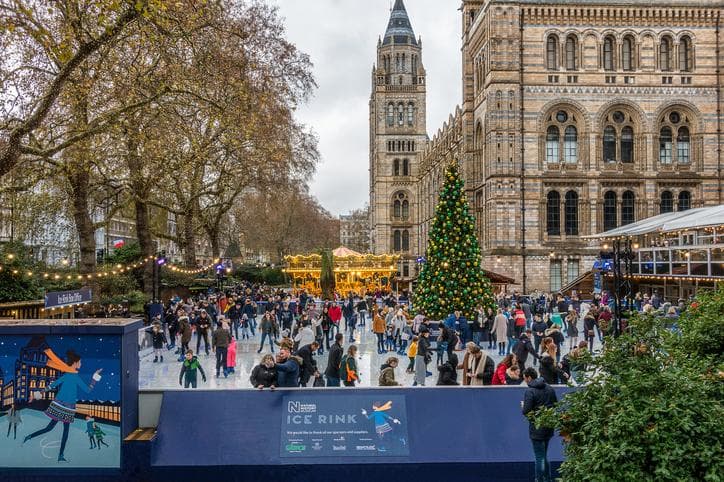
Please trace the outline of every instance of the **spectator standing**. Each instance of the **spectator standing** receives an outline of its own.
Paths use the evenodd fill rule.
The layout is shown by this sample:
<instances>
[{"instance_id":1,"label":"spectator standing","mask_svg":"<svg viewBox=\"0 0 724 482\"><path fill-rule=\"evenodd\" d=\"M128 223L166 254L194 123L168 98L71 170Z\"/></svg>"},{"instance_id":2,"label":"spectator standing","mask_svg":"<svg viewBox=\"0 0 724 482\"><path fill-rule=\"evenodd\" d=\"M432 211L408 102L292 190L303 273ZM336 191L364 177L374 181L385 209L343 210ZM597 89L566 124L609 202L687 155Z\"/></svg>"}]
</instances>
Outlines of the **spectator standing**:
<instances>
[{"instance_id":1,"label":"spectator standing","mask_svg":"<svg viewBox=\"0 0 724 482\"><path fill-rule=\"evenodd\" d=\"M536 428L531 416L542 407L548 408L553 407L557 400L556 392L546 382L543 378L539 378L535 369L527 368L523 373L524 380L528 386L524 395L524 399L521 403L523 415L529 419L529 435L533 448L535 460L535 482L553 482L547 455L549 443L554 433L553 429L544 427Z\"/></svg>"}]
</instances>

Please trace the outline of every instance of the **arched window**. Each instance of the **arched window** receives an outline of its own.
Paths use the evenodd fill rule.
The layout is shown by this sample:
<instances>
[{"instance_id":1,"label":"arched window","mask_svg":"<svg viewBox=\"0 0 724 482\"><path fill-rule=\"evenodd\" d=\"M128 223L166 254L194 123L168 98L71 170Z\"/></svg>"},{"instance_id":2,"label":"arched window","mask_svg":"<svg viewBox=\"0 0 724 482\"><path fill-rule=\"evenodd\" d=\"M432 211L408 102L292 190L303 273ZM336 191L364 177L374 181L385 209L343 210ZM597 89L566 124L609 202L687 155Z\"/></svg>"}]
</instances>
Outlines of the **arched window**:
<instances>
[{"instance_id":1,"label":"arched window","mask_svg":"<svg viewBox=\"0 0 724 482\"><path fill-rule=\"evenodd\" d=\"M626 225L635 222L635 194L631 191L625 191L622 196L622 203L621 224Z\"/></svg>"},{"instance_id":2,"label":"arched window","mask_svg":"<svg viewBox=\"0 0 724 482\"><path fill-rule=\"evenodd\" d=\"M603 161L609 163L613 162L634 163L634 131L633 127L634 123L631 115L620 110L616 110L611 112L606 116L605 121L602 141L603 153Z\"/></svg>"},{"instance_id":3,"label":"arched window","mask_svg":"<svg viewBox=\"0 0 724 482\"><path fill-rule=\"evenodd\" d=\"M546 138L546 163L559 163L559 151L560 135L559 130L557 126L550 126L547 131Z\"/></svg>"},{"instance_id":4,"label":"arched window","mask_svg":"<svg viewBox=\"0 0 724 482\"><path fill-rule=\"evenodd\" d=\"M399 176L400 174L400 160L398 159L394 159L393 164L393 175L395 176Z\"/></svg>"},{"instance_id":5,"label":"arched window","mask_svg":"<svg viewBox=\"0 0 724 482\"><path fill-rule=\"evenodd\" d=\"M624 163L629 163L633 162L634 152L633 154L634 146L634 136L632 127L628 126L622 128L621 135L621 145L620 149L621 155L621 161Z\"/></svg>"},{"instance_id":6,"label":"arched window","mask_svg":"<svg viewBox=\"0 0 724 482\"><path fill-rule=\"evenodd\" d=\"M565 198L565 235L578 235L578 194L574 191L567 191Z\"/></svg>"},{"instance_id":7,"label":"arched window","mask_svg":"<svg viewBox=\"0 0 724 482\"><path fill-rule=\"evenodd\" d=\"M577 163L577 153L578 149L577 134L577 130L575 126L571 125L565 128L564 139L564 163Z\"/></svg>"},{"instance_id":8,"label":"arched window","mask_svg":"<svg viewBox=\"0 0 724 482\"><path fill-rule=\"evenodd\" d=\"M693 65L693 57L692 44L691 40L689 36L683 36L679 42L679 70L682 72L691 72Z\"/></svg>"},{"instance_id":9,"label":"arched window","mask_svg":"<svg viewBox=\"0 0 724 482\"><path fill-rule=\"evenodd\" d=\"M387 123L388 127L390 127L394 125L394 107L393 103L389 103L388 105L387 114Z\"/></svg>"},{"instance_id":10,"label":"arched window","mask_svg":"<svg viewBox=\"0 0 724 482\"><path fill-rule=\"evenodd\" d=\"M673 142L672 135L672 131L669 126L665 126L660 129L659 144L659 162L663 164L671 164L673 160L672 149Z\"/></svg>"},{"instance_id":11,"label":"arched window","mask_svg":"<svg viewBox=\"0 0 724 482\"><path fill-rule=\"evenodd\" d=\"M551 35L547 38L546 49L546 65L548 70L558 70L558 61L557 56L559 45L559 41L557 35Z\"/></svg>"},{"instance_id":12,"label":"arched window","mask_svg":"<svg viewBox=\"0 0 724 482\"><path fill-rule=\"evenodd\" d=\"M566 70L572 71L578 69L578 45L576 37L570 34L566 39L565 49L566 53Z\"/></svg>"},{"instance_id":13,"label":"arched window","mask_svg":"<svg viewBox=\"0 0 724 482\"><path fill-rule=\"evenodd\" d=\"M673 163L688 164L691 162L691 142L690 123L688 115L677 110L672 110L663 115L659 120L660 129L659 132L659 162L662 164L669 164Z\"/></svg>"},{"instance_id":14,"label":"arched window","mask_svg":"<svg viewBox=\"0 0 724 482\"><path fill-rule=\"evenodd\" d=\"M689 129L685 126L683 126L678 129L677 138L677 162L684 164L688 164L690 161L690 138Z\"/></svg>"},{"instance_id":15,"label":"arched window","mask_svg":"<svg viewBox=\"0 0 724 482\"><path fill-rule=\"evenodd\" d=\"M407 116L407 120L408 126L413 126L414 122L414 105L411 101L408 105Z\"/></svg>"},{"instance_id":16,"label":"arched window","mask_svg":"<svg viewBox=\"0 0 724 482\"><path fill-rule=\"evenodd\" d=\"M685 211L691 209L691 193L688 191L680 191L678 198L678 211Z\"/></svg>"},{"instance_id":17,"label":"arched window","mask_svg":"<svg viewBox=\"0 0 724 482\"><path fill-rule=\"evenodd\" d=\"M393 234L393 249L396 253L397 252L401 251L402 247L402 235L400 230L395 230Z\"/></svg>"},{"instance_id":18,"label":"arched window","mask_svg":"<svg viewBox=\"0 0 724 482\"><path fill-rule=\"evenodd\" d=\"M622 49L622 54L621 59L622 69L625 71L633 71L635 68L634 62L635 42L632 36L627 36L623 38Z\"/></svg>"},{"instance_id":19,"label":"arched window","mask_svg":"<svg viewBox=\"0 0 724 482\"><path fill-rule=\"evenodd\" d=\"M546 163L577 163L578 159L578 130L576 126L577 120L577 115L564 110L557 110L547 117L547 123L545 143L545 159Z\"/></svg>"},{"instance_id":20,"label":"arched window","mask_svg":"<svg viewBox=\"0 0 724 482\"><path fill-rule=\"evenodd\" d=\"M403 230L402 233L402 250L405 251L409 251L410 247L410 238L409 231L407 230Z\"/></svg>"},{"instance_id":21,"label":"arched window","mask_svg":"<svg viewBox=\"0 0 724 482\"><path fill-rule=\"evenodd\" d=\"M673 194L669 191L662 191L660 199L660 214L670 213L674 211L673 204Z\"/></svg>"},{"instance_id":22,"label":"arched window","mask_svg":"<svg viewBox=\"0 0 724 482\"><path fill-rule=\"evenodd\" d=\"M661 71L671 71L672 69L671 55L672 47L672 41L670 37L666 36L661 39L659 47L659 66Z\"/></svg>"},{"instance_id":23,"label":"arched window","mask_svg":"<svg viewBox=\"0 0 724 482\"><path fill-rule=\"evenodd\" d=\"M408 159L404 159L402 162L402 175L404 176L408 176L410 175L409 168L409 161Z\"/></svg>"},{"instance_id":24,"label":"arched window","mask_svg":"<svg viewBox=\"0 0 724 482\"><path fill-rule=\"evenodd\" d=\"M604 196L603 217L604 231L608 231L617 227L617 197L616 193L612 191L607 191Z\"/></svg>"},{"instance_id":25,"label":"arched window","mask_svg":"<svg viewBox=\"0 0 724 482\"><path fill-rule=\"evenodd\" d=\"M404 105L403 103L399 103L398 106L398 125L403 127L404 123L404 114L405 110Z\"/></svg>"},{"instance_id":26,"label":"arched window","mask_svg":"<svg viewBox=\"0 0 724 482\"><path fill-rule=\"evenodd\" d=\"M603 158L604 162L616 162L616 132L615 128L611 126L607 126L604 130L603 141Z\"/></svg>"},{"instance_id":27,"label":"arched window","mask_svg":"<svg viewBox=\"0 0 724 482\"><path fill-rule=\"evenodd\" d=\"M399 192L394 195L393 200L393 216L394 220L405 220L409 219L410 215L410 207L409 200L407 196L404 192Z\"/></svg>"},{"instance_id":28,"label":"arched window","mask_svg":"<svg viewBox=\"0 0 724 482\"><path fill-rule=\"evenodd\" d=\"M609 71L615 70L615 61L614 57L615 47L616 42L613 36L606 36L604 40L603 49L603 62L604 70Z\"/></svg>"},{"instance_id":29,"label":"arched window","mask_svg":"<svg viewBox=\"0 0 724 482\"><path fill-rule=\"evenodd\" d=\"M556 191L550 191L547 196L547 234L550 236L560 236L560 194Z\"/></svg>"}]
</instances>

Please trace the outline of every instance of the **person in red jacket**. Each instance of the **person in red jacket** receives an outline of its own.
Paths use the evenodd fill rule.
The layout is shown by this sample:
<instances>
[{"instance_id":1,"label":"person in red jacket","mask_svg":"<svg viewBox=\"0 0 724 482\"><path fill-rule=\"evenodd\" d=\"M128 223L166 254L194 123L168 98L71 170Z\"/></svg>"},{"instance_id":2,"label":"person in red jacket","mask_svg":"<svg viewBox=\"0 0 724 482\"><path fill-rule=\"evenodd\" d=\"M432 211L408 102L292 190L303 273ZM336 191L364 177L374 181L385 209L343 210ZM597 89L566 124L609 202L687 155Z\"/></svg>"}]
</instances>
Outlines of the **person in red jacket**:
<instances>
[{"instance_id":1,"label":"person in red jacket","mask_svg":"<svg viewBox=\"0 0 724 482\"><path fill-rule=\"evenodd\" d=\"M340 306L335 302L333 302L329 309L328 313L333 325L332 325L336 332L339 333L339 323L342 317L342 311Z\"/></svg>"},{"instance_id":2,"label":"person in red jacket","mask_svg":"<svg viewBox=\"0 0 724 482\"><path fill-rule=\"evenodd\" d=\"M492 385L502 385L506 384L506 371L512 366L517 364L517 360L515 354L508 354L503 360L497 367L493 376L492 381Z\"/></svg>"},{"instance_id":3,"label":"person in red jacket","mask_svg":"<svg viewBox=\"0 0 724 482\"><path fill-rule=\"evenodd\" d=\"M513 313L513 318L515 321L515 336L516 340L519 338L526 328L527 319L523 310L518 306Z\"/></svg>"}]
</instances>

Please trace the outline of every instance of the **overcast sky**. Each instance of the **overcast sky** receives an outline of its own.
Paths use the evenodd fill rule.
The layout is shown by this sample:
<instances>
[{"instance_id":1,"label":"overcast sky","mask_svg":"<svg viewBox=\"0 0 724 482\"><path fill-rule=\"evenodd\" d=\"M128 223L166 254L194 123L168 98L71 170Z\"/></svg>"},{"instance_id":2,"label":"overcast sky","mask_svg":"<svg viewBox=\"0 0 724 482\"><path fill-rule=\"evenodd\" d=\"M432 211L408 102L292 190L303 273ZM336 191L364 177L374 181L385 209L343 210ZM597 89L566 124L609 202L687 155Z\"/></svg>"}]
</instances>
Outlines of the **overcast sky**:
<instances>
[{"instance_id":1,"label":"overcast sky","mask_svg":"<svg viewBox=\"0 0 724 482\"><path fill-rule=\"evenodd\" d=\"M309 55L314 63L314 73L319 87L312 99L298 111L298 118L318 134L321 160L310 188L327 210L336 215L361 207L369 198L369 147L368 103L371 91L371 68L376 59L377 40L385 32L393 0L268 0L278 6L286 24L288 39ZM422 60L427 72L427 132L431 138L461 100L460 33L459 0L404 0L416 36L422 36L423 46Z\"/></svg>"}]
</instances>

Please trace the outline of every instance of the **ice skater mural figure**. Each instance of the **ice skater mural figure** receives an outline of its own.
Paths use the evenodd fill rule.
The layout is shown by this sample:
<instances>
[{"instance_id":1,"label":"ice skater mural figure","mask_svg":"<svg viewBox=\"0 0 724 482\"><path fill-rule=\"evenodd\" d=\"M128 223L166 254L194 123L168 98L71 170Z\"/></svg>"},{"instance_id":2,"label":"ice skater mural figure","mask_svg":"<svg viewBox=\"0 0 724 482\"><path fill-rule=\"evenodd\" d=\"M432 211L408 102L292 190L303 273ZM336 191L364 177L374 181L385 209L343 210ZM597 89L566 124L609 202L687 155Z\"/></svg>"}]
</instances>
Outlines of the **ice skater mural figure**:
<instances>
[{"instance_id":1,"label":"ice skater mural figure","mask_svg":"<svg viewBox=\"0 0 724 482\"><path fill-rule=\"evenodd\" d=\"M96 439L98 451L99 449L100 451L101 445L108 447L110 446L108 444L104 442L103 437L106 435L98 425L98 424L94 423L93 426L94 434Z\"/></svg>"},{"instance_id":2,"label":"ice skater mural figure","mask_svg":"<svg viewBox=\"0 0 724 482\"><path fill-rule=\"evenodd\" d=\"M7 413L8 428L7 433L7 438L11 437L10 436L11 430L13 431L13 439L17 439L17 430L18 424L22 423L22 419L19 412L16 409L14 404Z\"/></svg>"},{"instance_id":3,"label":"ice skater mural figure","mask_svg":"<svg viewBox=\"0 0 724 482\"><path fill-rule=\"evenodd\" d=\"M392 408L392 402L388 401L384 405L379 402L374 402L372 406L373 410L370 414L363 408L360 412L369 419L373 420L375 424L375 430L379 439L379 443L376 449L380 452L388 451L385 445L385 434L393 431L393 429L389 422L399 425L402 423L399 420L385 413ZM405 442L403 437L400 441L404 446Z\"/></svg>"},{"instance_id":4,"label":"ice skater mural figure","mask_svg":"<svg viewBox=\"0 0 724 482\"><path fill-rule=\"evenodd\" d=\"M86 433L88 434L89 438L90 445L89 449L94 449L96 445L95 440L95 433L94 429L95 419L90 417L91 416L86 416L85 421L86 419Z\"/></svg>"},{"instance_id":5,"label":"ice skater mural figure","mask_svg":"<svg viewBox=\"0 0 724 482\"><path fill-rule=\"evenodd\" d=\"M60 421L63 425L63 430L58 458L58 462L65 462L64 453L68 437L70 425L74 421L76 412L76 403L78 399L78 391L89 393L97 382L101 380L102 369L95 371L88 385L81 378L78 372L81 366L81 357L72 350L67 352L67 363L62 361L50 348L43 351L49 357L46 366L58 370L64 374L47 386L45 392L58 388L55 398L44 413L51 419L47 426L25 437L23 443L53 430ZM38 391L32 394L31 399L42 399L42 393Z\"/></svg>"}]
</instances>

